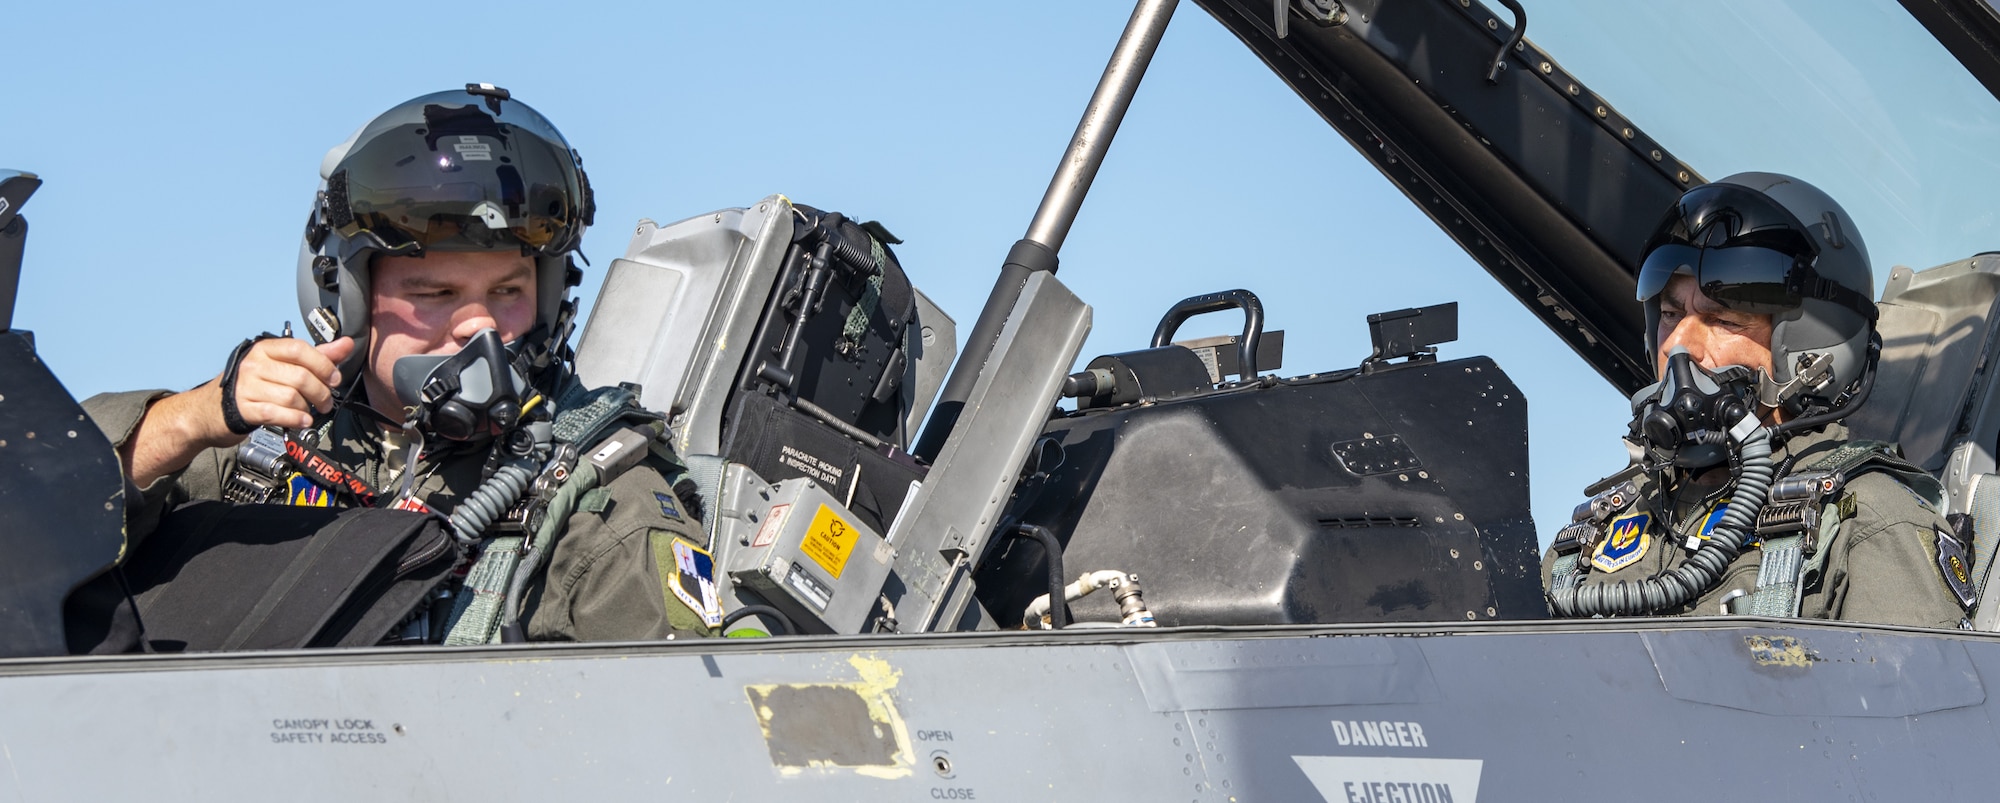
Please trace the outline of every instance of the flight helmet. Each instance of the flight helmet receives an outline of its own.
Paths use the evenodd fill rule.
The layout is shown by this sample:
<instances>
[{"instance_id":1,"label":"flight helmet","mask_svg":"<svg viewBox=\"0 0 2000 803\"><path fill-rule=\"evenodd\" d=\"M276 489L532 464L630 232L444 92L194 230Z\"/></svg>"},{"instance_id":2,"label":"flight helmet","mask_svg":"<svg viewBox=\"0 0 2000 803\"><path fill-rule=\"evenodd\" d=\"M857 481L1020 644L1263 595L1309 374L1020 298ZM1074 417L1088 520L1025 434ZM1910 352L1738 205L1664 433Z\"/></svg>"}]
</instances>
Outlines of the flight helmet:
<instances>
[{"instance_id":1,"label":"flight helmet","mask_svg":"<svg viewBox=\"0 0 2000 803\"><path fill-rule=\"evenodd\" d=\"M593 197L578 155L548 120L504 89L487 84L468 84L465 89L432 93L406 101L377 116L327 153L321 165L322 184L308 219L296 276L301 312L309 323L326 319L314 311L330 312L338 330L321 334L355 337L357 349L340 367L346 376L356 377L367 352L371 266L376 255L418 256L430 250L459 251L517 249L537 264L537 316L535 328L514 345L530 354L538 370L563 351L576 306L567 291L582 279L571 259L594 215Z\"/></svg>"},{"instance_id":2,"label":"flight helmet","mask_svg":"<svg viewBox=\"0 0 2000 803\"><path fill-rule=\"evenodd\" d=\"M1795 415L1833 409L1846 403L1863 377L1874 369L1870 343L1878 314L1874 301L1872 268L1862 237L1851 217L1829 195L1801 180L1780 174L1745 172L1688 190L1665 214L1645 248L1638 280L1638 299L1644 303L1648 359L1656 360L1661 292L1674 274L1693 275L1705 296L1730 309L1772 316L1772 374L1758 377L1758 400L1768 407L1783 407Z\"/></svg>"}]
</instances>

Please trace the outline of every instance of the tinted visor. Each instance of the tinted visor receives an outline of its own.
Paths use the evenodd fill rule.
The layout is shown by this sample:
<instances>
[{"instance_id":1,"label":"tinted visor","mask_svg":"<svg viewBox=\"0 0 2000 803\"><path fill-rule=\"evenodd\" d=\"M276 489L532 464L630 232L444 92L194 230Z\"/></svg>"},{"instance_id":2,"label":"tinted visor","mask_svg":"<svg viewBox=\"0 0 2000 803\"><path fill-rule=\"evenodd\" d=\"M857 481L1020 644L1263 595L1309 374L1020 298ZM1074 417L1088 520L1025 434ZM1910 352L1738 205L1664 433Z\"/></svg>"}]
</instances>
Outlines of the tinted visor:
<instances>
[{"instance_id":1,"label":"tinted visor","mask_svg":"<svg viewBox=\"0 0 2000 803\"><path fill-rule=\"evenodd\" d=\"M1643 302L1659 294L1674 274L1693 276L1704 295L1727 307L1756 314L1777 314L1798 307L1807 297L1839 303L1874 321L1875 307L1869 296L1824 278L1812 266L1820 253L1808 229L1792 213L1759 191L1733 184L1709 184L1688 191L1667 214L1647 247L1637 281L1637 298Z\"/></svg>"},{"instance_id":2,"label":"tinted visor","mask_svg":"<svg viewBox=\"0 0 2000 803\"><path fill-rule=\"evenodd\" d=\"M1756 314L1775 314L1798 307L1803 297L1792 287L1791 278L1795 270L1812 271L1790 254L1759 247L1705 248L1683 245L1661 245L1648 253L1640 271L1638 294L1639 300L1647 300L1661 292L1674 274L1692 275L1704 294L1726 307Z\"/></svg>"},{"instance_id":3,"label":"tinted visor","mask_svg":"<svg viewBox=\"0 0 2000 803\"><path fill-rule=\"evenodd\" d=\"M357 246L367 243L390 253L412 254L425 250L486 250L518 245L533 253L557 255L573 247L583 228L581 180L565 141L537 113L518 103L503 104L504 114L497 114L468 95L463 105L425 97L403 120L392 120L357 142L328 179L326 221Z\"/></svg>"}]
</instances>

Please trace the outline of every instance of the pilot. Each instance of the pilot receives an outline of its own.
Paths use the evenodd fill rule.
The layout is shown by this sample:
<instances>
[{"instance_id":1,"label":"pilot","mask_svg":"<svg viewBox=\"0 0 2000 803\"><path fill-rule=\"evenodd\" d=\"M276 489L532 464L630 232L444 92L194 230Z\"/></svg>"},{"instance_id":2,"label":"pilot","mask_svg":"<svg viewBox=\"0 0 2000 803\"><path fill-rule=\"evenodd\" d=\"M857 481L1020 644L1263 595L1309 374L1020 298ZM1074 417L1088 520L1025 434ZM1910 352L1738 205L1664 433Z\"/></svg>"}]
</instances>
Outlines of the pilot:
<instances>
[{"instance_id":1,"label":"pilot","mask_svg":"<svg viewBox=\"0 0 2000 803\"><path fill-rule=\"evenodd\" d=\"M1951 628L1966 627L1976 597L1969 579L1969 538L1942 515L1940 486L1930 475L1900 459L1893 445L1855 439L1840 420L1866 401L1880 349L1870 263L1859 229L1839 205L1811 184L1783 175L1744 172L1687 191L1666 214L1645 248L1637 286L1659 382L1633 396L1629 468L1598 483L1544 558L1543 573L1552 613L1567 617L1750 614Z\"/></svg>"},{"instance_id":2,"label":"pilot","mask_svg":"<svg viewBox=\"0 0 2000 803\"><path fill-rule=\"evenodd\" d=\"M585 392L573 377L567 341L576 307L568 292L582 278L572 259L594 212L591 191L577 154L544 117L497 86L472 85L411 99L381 114L327 154L297 270L300 307L319 344L270 335L246 341L231 354L221 375L186 392L140 391L99 395L84 405L117 447L124 470L140 494L128 504L128 531L135 540L157 528L165 511L191 500L257 501L299 505L396 507L449 517L474 578L492 561L500 579L477 589L443 589L518 601L511 634L533 640L621 640L709 634L720 621L710 576L681 576L708 545L695 514L683 502L694 486L681 481L659 423L613 392ZM593 472L603 483L560 506L571 511L514 588L505 572L532 558L517 540L495 549L495 521L516 518L575 476L578 446L586 457L610 452L592 442L564 442L565 427L625 432L638 463ZM469 606L431 605L440 612L414 633L408 621L387 639L459 643L499 641L503 627L492 613L464 614ZM277 452L330 457L332 470L308 471L294 459L273 477L238 457L261 441ZM485 493L489 510L458 503Z\"/></svg>"}]
</instances>

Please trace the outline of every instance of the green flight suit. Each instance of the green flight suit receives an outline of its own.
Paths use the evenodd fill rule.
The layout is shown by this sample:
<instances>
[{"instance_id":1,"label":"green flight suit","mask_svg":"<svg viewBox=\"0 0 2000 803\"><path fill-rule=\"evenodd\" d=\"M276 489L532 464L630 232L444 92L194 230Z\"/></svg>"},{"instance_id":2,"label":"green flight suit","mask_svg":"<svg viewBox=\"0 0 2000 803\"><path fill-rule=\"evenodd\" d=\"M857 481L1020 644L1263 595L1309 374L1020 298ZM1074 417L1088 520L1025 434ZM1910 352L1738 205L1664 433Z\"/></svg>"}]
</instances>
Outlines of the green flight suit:
<instances>
[{"instance_id":1,"label":"green flight suit","mask_svg":"<svg viewBox=\"0 0 2000 803\"><path fill-rule=\"evenodd\" d=\"M551 548L543 571L531 582L524 605L523 622L528 639L536 641L590 641L660 639L671 636L711 635L710 629L668 586L674 564L672 542L679 537L707 550L707 538L651 457L616 478L602 493L587 495ZM166 510L193 500L221 500L224 484L235 470L235 447L204 450L187 468L128 495L127 531L134 546L156 528ZM398 483L389 482L379 427L348 409L336 411L318 447L337 463L386 494ZM486 456L484 447L449 451L417 464L417 497L439 512L449 514L458 501L477 487ZM167 390L99 394L82 405L115 446L123 447L151 402L168 394Z\"/></svg>"},{"instance_id":2,"label":"green flight suit","mask_svg":"<svg viewBox=\"0 0 2000 803\"><path fill-rule=\"evenodd\" d=\"M1946 581L1939 563L1939 532L1952 532L1942 513L1887 471L1864 471L1848 481L1838 508L1843 518L1834 536L1817 547L1826 554L1819 574L1806 577L1799 612L1800 617L1956 629L1968 615ZM1635 505L1620 516L1636 513L1650 517L1636 555L1610 572L1594 567L1580 580L1583 585L1653 577L1681 564L1688 537L1705 534L1721 487L1688 482L1661 498L1642 475ZM1721 615L1724 601L1737 592L1755 592L1762 552L1751 546L1725 569L1721 581L1692 604L1662 615ZM1836 424L1819 431L1795 435L1772 453L1781 477L1791 467L1808 465L1852 438L1844 426ZM1608 532L1577 563L1589 564L1596 555L1619 550ZM1551 548L1543 557L1544 588L1551 587L1556 552ZM1672 536L1663 537L1662 514L1671 512ZM1747 611L1747 596L1737 609Z\"/></svg>"}]
</instances>

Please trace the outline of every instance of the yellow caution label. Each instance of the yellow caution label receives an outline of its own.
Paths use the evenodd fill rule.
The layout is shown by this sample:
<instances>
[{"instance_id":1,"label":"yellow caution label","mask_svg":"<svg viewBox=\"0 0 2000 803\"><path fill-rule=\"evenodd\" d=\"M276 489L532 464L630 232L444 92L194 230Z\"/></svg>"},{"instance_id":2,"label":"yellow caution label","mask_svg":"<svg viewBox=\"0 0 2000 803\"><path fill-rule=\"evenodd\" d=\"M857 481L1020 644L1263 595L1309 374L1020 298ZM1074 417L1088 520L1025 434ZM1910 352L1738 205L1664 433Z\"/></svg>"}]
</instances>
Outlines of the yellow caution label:
<instances>
[{"instance_id":1,"label":"yellow caution label","mask_svg":"<svg viewBox=\"0 0 2000 803\"><path fill-rule=\"evenodd\" d=\"M841 577L844 567L858 540L858 535L852 527L829 507L823 504L818 509L802 542L801 550L837 580Z\"/></svg>"}]
</instances>

